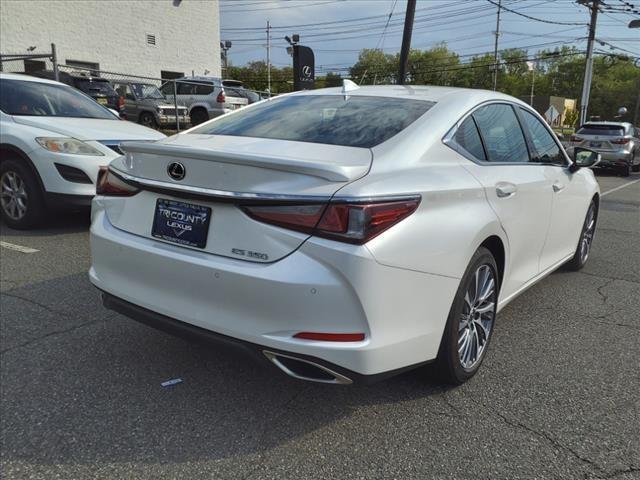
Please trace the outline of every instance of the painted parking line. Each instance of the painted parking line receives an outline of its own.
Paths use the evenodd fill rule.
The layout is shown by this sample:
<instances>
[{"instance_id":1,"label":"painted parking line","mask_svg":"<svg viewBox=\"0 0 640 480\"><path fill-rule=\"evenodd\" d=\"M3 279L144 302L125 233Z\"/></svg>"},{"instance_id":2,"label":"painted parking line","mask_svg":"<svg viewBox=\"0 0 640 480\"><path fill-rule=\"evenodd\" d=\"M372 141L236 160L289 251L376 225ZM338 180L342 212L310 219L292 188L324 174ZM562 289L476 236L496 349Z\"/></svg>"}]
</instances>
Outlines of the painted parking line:
<instances>
[{"instance_id":1,"label":"painted parking line","mask_svg":"<svg viewBox=\"0 0 640 480\"><path fill-rule=\"evenodd\" d=\"M23 246L14 244L8 242L0 241L0 247L6 248L12 250L18 251L22 253L34 253L39 252L39 250L28 247Z\"/></svg>"},{"instance_id":2,"label":"painted parking line","mask_svg":"<svg viewBox=\"0 0 640 480\"><path fill-rule=\"evenodd\" d=\"M640 182L640 178L636 180L632 181L619 186L602 193L601 196L605 196L609 194L634 184Z\"/></svg>"}]
</instances>

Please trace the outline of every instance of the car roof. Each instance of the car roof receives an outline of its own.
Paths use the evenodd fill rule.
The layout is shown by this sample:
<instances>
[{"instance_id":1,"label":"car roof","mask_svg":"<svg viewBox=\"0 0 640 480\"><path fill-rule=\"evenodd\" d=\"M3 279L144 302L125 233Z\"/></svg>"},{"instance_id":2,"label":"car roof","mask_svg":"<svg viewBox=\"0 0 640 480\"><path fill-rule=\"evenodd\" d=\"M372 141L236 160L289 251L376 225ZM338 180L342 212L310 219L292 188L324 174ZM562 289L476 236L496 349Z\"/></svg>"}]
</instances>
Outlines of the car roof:
<instances>
[{"instance_id":1,"label":"car roof","mask_svg":"<svg viewBox=\"0 0 640 480\"><path fill-rule=\"evenodd\" d=\"M61 85L68 86L63 83L54 80L50 80L45 78L35 77L28 75L9 73L0 73L0 79L5 79L27 81L38 83L43 83L50 84Z\"/></svg>"},{"instance_id":2,"label":"car roof","mask_svg":"<svg viewBox=\"0 0 640 480\"><path fill-rule=\"evenodd\" d=\"M464 96L469 100L478 103L493 100L503 100L522 105L529 106L517 98L508 95L493 91L488 90L422 85L381 85L377 86L362 86L356 89L345 92L347 96L372 96L421 100L439 103L448 97L459 97ZM345 95L342 87L329 88L296 92L292 95Z\"/></svg>"}]
</instances>

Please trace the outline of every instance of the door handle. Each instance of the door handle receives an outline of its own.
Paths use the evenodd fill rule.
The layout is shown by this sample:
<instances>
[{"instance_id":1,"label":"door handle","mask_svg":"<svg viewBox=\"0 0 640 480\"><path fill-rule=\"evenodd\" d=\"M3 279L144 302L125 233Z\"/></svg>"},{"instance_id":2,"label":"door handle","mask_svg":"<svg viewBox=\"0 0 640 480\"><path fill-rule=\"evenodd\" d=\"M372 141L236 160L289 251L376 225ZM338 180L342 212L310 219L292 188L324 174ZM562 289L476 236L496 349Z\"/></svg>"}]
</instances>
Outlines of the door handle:
<instances>
[{"instance_id":1,"label":"door handle","mask_svg":"<svg viewBox=\"0 0 640 480\"><path fill-rule=\"evenodd\" d=\"M557 193L558 192L562 191L565 187L565 186L563 183L557 182L552 185L553 191Z\"/></svg>"},{"instance_id":2,"label":"door handle","mask_svg":"<svg viewBox=\"0 0 640 480\"><path fill-rule=\"evenodd\" d=\"M496 186L496 193L499 198L507 198L512 196L516 194L517 189L516 185L506 182L499 182Z\"/></svg>"}]
</instances>

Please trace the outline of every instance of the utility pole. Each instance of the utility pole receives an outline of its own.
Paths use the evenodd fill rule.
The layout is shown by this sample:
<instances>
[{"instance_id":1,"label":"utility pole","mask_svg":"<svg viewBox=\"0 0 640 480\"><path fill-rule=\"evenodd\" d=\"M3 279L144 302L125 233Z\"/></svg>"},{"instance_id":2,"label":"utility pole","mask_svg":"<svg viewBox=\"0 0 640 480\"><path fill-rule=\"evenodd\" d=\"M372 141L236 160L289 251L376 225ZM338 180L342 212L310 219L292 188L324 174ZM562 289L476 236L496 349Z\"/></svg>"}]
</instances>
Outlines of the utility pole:
<instances>
[{"instance_id":1,"label":"utility pole","mask_svg":"<svg viewBox=\"0 0 640 480\"><path fill-rule=\"evenodd\" d=\"M400 55L400 59L398 83L404 86L408 65L408 57L410 48L412 32L415 14L416 0L407 0L407 7L405 17L403 37Z\"/></svg>"},{"instance_id":2,"label":"utility pole","mask_svg":"<svg viewBox=\"0 0 640 480\"><path fill-rule=\"evenodd\" d=\"M588 4L586 0L583 0L581 3L588 5L591 10L591 17L589 26L589 30L585 71L580 110L579 126L587 121L588 105L589 101L593 70L593 50L595 35L598 10L600 0L592 0L591 4Z\"/></svg>"},{"instance_id":3,"label":"utility pole","mask_svg":"<svg viewBox=\"0 0 640 480\"><path fill-rule=\"evenodd\" d=\"M271 75L270 52L270 23L271 22L267 21L267 27L266 31L267 35L267 69L268 85L267 89L269 94L269 97L271 97Z\"/></svg>"},{"instance_id":4,"label":"utility pole","mask_svg":"<svg viewBox=\"0 0 640 480\"><path fill-rule=\"evenodd\" d=\"M500 33L500 25L501 3L502 0L498 0L497 15L496 28L495 35L494 58L493 88L495 92L497 89L498 65L498 45Z\"/></svg>"},{"instance_id":5,"label":"utility pole","mask_svg":"<svg viewBox=\"0 0 640 480\"><path fill-rule=\"evenodd\" d=\"M534 61L532 69L531 67L532 77L532 79L530 95L530 106L533 107L534 95L535 77L535 73L537 65Z\"/></svg>"}]
</instances>

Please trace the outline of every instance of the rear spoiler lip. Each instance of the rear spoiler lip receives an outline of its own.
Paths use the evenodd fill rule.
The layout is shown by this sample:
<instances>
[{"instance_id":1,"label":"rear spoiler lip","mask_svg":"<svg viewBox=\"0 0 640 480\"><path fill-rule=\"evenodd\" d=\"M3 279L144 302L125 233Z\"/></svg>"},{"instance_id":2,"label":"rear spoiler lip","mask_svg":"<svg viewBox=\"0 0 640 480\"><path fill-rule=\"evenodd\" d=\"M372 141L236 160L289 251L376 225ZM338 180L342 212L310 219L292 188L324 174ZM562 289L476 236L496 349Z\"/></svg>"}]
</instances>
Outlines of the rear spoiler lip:
<instances>
[{"instance_id":1,"label":"rear spoiler lip","mask_svg":"<svg viewBox=\"0 0 640 480\"><path fill-rule=\"evenodd\" d=\"M313 161L290 159L280 157L256 155L243 153L210 150L206 149L165 144L136 142L124 142L120 144L121 150L126 153L137 153L153 154L162 156L179 157L214 161L220 163L243 165L315 176L334 182L349 182L357 179L367 174L370 167L370 161L365 165L357 165L345 166L335 165Z\"/></svg>"},{"instance_id":2,"label":"rear spoiler lip","mask_svg":"<svg viewBox=\"0 0 640 480\"><path fill-rule=\"evenodd\" d=\"M183 185L179 184L136 177L125 173L109 165L109 171L126 183L139 189L178 197L209 201L213 199L222 203L245 204L254 204L258 203L262 205L275 204L325 204L331 200L332 195L296 195L264 193L225 191L201 187Z\"/></svg>"}]
</instances>

